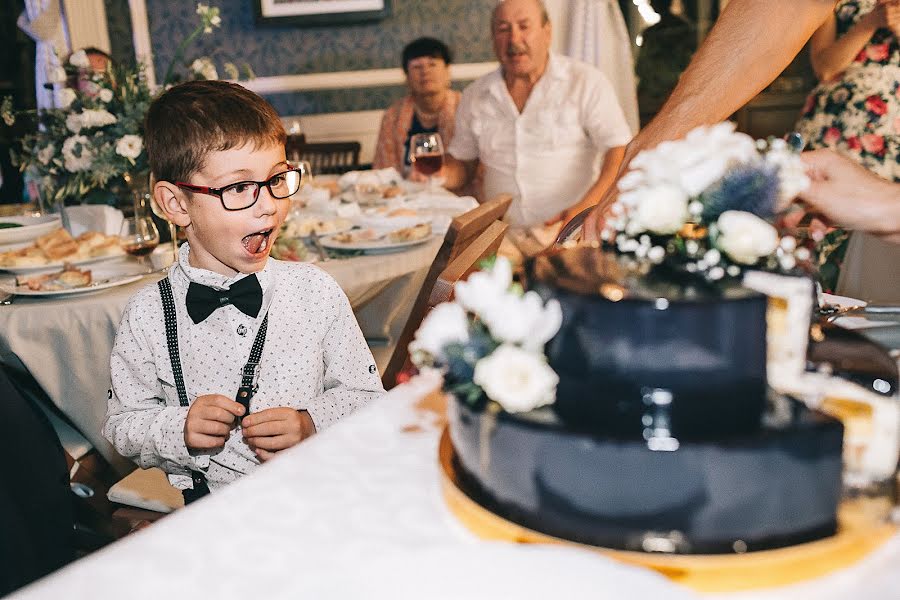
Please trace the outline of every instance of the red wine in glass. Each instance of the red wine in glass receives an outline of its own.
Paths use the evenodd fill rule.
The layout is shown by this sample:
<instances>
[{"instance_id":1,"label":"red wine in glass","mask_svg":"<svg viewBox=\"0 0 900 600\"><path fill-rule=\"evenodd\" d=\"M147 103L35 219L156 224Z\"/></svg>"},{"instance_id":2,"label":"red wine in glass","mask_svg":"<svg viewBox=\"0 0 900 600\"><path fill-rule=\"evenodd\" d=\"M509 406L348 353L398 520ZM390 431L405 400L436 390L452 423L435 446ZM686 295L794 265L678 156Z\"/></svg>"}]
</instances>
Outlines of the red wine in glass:
<instances>
[{"instance_id":1,"label":"red wine in glass","mask_svg":"<svg viewBox=\"0 0 900 600\"><path fill-rule=\"evenodd\" d=\"M430 176L437 172L441 169L443 158L443 154L420 154L412 158L414 169L425 176Z\"/></svg>"},{"instance_id":2,"label":"red wine in glass","mask_svg":"<svg viewBox=\"0 0 900 600\"><path fill-rule=\"evenodd\" d=\"M136 243L134 244L123 244L123 250L127 253L136 257L142 257L151 254L158 245L158 243Z\"/></svg>"}]
</instances>

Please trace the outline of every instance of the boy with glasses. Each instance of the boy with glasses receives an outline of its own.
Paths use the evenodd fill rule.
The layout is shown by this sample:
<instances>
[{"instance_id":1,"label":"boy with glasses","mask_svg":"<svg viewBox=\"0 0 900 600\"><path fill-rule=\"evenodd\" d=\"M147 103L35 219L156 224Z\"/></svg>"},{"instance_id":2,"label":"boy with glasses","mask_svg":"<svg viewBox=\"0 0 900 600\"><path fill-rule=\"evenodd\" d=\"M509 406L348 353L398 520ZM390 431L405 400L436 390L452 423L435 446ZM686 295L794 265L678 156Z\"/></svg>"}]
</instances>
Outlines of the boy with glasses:
<instances>
[{"instance_id":1,"label":"boy with glasses","mask_svg":"<svg viewBox=\"0 0 900 600\"><path fill-rule=\"evenodd\" d=\"M344 417L383 392L377 369L345 296L332 277L312 265L271 260L268 256L289 208L290 197L298 191L305 174L285 161L285 131L274 109L259 96L235 84L219 81L196 81L173 87L153 102L147 114L145 141L155 181L154 198L169 220L185 229L187 239L166 278L141 290L129 301L116 335L111 361L112 385L104 434L122 455L133 459L142 467L161 467L189 502L251 471L254 467Z\"/></svg>"}]
</instances>

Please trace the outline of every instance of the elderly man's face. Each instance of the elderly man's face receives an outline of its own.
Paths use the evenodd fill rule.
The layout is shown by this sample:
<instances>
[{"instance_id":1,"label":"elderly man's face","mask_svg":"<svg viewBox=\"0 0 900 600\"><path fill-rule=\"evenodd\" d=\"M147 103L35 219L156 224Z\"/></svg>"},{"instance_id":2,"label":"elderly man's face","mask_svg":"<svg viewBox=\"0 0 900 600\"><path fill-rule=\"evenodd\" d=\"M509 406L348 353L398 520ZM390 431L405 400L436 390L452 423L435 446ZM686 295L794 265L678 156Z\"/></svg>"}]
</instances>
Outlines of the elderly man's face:
<instances>
[{"instance_id":1,"label":"elderly man's face","mask_svg":"<svg viewBox=\"0 0 900 600\"><path fill-rule=\"evenodd\" d=\"M494 51L506 74L523 77L542 73L548 59L551 42L551 23L543 23L541 8L536 0L506 0L497 7L493 15L492 28Z\"/></svg>"}]
</instances>

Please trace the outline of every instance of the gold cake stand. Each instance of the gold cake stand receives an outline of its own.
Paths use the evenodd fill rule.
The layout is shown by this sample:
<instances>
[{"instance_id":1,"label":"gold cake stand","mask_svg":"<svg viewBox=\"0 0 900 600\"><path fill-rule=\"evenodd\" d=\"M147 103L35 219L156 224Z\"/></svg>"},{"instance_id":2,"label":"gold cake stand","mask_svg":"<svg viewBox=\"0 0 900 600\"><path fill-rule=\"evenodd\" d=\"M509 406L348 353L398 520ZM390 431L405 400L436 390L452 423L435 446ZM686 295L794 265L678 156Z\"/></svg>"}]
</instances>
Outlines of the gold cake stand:
<instances>
[{"instance_id":1,"label":"gold cake stand","mask_svg":"<svg viewBox=\"0 0 900 600\"><path fill-rule=\"evenodd\" d=\"M465 526L478 536L487 539L523 543L563 544L596 551L622 562L652 569L681 584L701 592L727 592L785 585L822 576L834 570L853 564L883 544L897 532L896 526L873 520L863 503L846 501L839 508L837 534L825 539L778 549L726 555L672 555L614 550L571 542L532 530L510 521L490 511L475 501L460 488L454 462L454 451L446 426L439 443L439 454L443 495L450 509Z\"/></svg>"}]
</instances>

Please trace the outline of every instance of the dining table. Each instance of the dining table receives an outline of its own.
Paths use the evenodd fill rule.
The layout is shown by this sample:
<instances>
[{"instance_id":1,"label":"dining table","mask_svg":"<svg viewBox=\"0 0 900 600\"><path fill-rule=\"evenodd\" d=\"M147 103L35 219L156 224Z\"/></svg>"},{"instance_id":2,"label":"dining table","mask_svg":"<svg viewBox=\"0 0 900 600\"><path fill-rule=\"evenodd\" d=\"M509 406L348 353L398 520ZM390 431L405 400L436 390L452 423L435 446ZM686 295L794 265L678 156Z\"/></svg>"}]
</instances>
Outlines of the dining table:
<instances>
[{"instance_id":1,"label":"dining table","mask_svg":"<svg viewBox=\"0 0 900 600\"><path fill-rule=\"evenodd\" d=\"M133 468L133 464L120 456L101 434L110 386L109 358L117 328L128 299L143 286L152 285L164 275L156 271L132 283L90 293L43 297L16 296L11 304L0 306L0 361L15 373L32 377L61 415L63 423L74 426L74 436L82 449L93 447L118 471L124 473ZM317 261L315 265L334 277L350 301L365 336L378 340L386 340L406 316L442 241L436 234L423 243L396 252L374 255L360 255ZM119 261L124 265L133 259L123 258Z\"/></svg>"},{"instance_id":2,"label":"dining table","mask_svg":"<svg viewBox=\"0 0 900 600\"><path fill-rule=\"evenodd\" d=\"M437 375L425 372L322 432L286 451L237 482L13 594L12 600L48 598L87 599L122 597L153 600L172 597L257 598L541 598L664 598L676 600L701 597L735 600L842 599L861 597L871 600L897 599L900 588L900 533L861 559L826 575L785 586L701 595L645 568L620 563L590 548L559 545L521 544L481 539L457 520L443 496L438 447L446 423ZM734 587L753 588L752 582L742 581Z\"/></svg>"}]
</instances>

